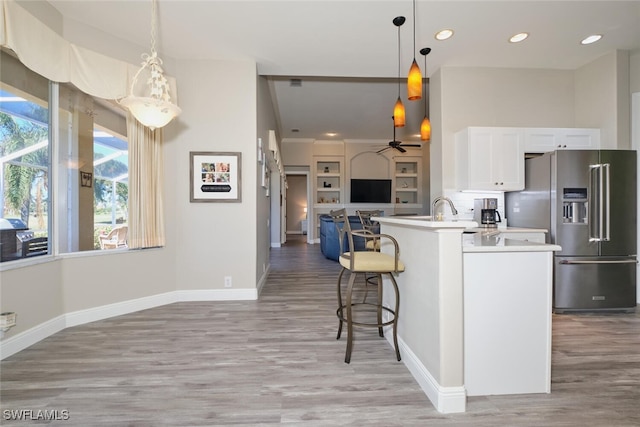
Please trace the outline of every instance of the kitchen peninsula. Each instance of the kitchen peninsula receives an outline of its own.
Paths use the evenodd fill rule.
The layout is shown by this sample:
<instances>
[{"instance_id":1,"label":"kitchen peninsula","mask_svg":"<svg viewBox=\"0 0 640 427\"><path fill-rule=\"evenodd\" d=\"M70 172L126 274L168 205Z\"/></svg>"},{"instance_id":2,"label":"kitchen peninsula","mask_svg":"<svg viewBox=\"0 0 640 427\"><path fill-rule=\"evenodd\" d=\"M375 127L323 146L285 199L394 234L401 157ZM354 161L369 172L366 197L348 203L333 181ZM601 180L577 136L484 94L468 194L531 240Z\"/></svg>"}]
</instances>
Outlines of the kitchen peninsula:
<instances>
[{"instance_id":1,"label":"kitchen peninsula","mask_svg":"<svg viewBox=\"0 0 640 427\"><path fill-rule=\"evenodd\" d=\"M398 325L398 336L403 360L438 411L444 413L465 412L466 396L477 395L550 392L552 288L553 251L560 250L559 246L487 235L482 233L463 233L477 229L477 223L470 221L432 221L430 217L407 217L381 217L376 219L381 225L381 233L392 235L399 242L400 256L407 269L397 276L400 293L400 311ZM393 304L393 292L385 292L385 304ZM383 245L382 251L391 250Z\"/></svg>"}]
</instances>

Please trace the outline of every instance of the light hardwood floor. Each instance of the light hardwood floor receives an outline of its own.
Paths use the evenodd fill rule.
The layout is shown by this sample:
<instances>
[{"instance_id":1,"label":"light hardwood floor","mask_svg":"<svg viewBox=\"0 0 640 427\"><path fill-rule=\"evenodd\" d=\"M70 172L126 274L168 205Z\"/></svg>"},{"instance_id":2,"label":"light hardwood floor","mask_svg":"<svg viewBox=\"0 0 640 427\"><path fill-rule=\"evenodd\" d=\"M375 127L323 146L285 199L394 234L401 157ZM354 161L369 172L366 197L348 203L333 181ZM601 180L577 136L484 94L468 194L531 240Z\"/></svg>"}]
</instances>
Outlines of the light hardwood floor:
<instances>
[{"instance_id":1,"label":"light hardwood floor","mask_svg":"<svg viewBox=\"0 0 640 427\"><path fill-rule=\"evenodd\" d=\"M168 305L64 330L1 362L1 425L26 426L35 422L5 420L5 410L68 410L70 419L49 424L67 426L264 426L282 424L308 426L640 426L640 314L586 314L556 315L553 319L553 350L552 393L468 398L467 413L443 415L436 411L402 363L395 360L392 347L372 329L357 330L351 364L344 364L345 339L336 341L335 282L339 271L337 263L323 258L317 245L306 245L295 236L282 248L272 249L271 273L258 302L187 302Z\"/></svg>"}]
</instances>

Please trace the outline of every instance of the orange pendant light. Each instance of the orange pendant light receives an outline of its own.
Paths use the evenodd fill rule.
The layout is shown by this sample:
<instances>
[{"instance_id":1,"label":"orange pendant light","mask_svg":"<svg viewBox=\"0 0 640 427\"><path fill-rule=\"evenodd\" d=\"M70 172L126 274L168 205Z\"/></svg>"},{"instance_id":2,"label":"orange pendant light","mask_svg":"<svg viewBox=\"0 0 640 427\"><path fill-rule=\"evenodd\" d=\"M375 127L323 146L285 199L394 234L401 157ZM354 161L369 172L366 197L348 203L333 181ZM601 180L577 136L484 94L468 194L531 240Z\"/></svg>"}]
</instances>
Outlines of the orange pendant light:
<instances>
[{"instance_id":1,"label":"orange pendant light","mask_svg":"<svg viewBox=\"0 0 640 427\"><path fill-rule=\"evenodd\" d=\"M404 24L405 20L405 16L399 16L393 19L393 23L398 29L398 93L398 97L396 102L394 106L393 119L394 123L394 127L405 127L405 109L400 96L400 54L400 27Z\"/></svg>"},{"instance_id":2,"label":"orange pendant light","mask_svg":"<svg viewBox=\"0 0 640 427\"><path fill-rule=\"evenodd\" d=\"M414 57L414 59L410 69L407 81L408 100L420 100L422 96L422 74L420 69Z\"/></svg>"},{"instance_id":3,"label":"orange pendant light","mask_svg":"<svg viewBox=\"0 0 640 427\"><path fill-rule=\"evenodd\" d=\"M425 115L425 116L421 124L420 132L422 141L429 141L431 137L431 126L429 118Z\"/></svg>"},{"instance_id":4,"label":"orange pendant light","mask_svg":"<svg viewBox=\"0 0 640 427\"><path fill-rule=\"evenodd\" d=\"M416 38L415 33L416 28L415 21L415 0L413 2L413 50L414 56L412 64L410 68L407 80L407 88L408 100L412 101L415 100L420 100L422 96L422 74L417 62L415 58L415 42Z\"/></svg>"},{"instance_id":5,"label":"orange pendant light","mask_svg":"<svg viewBox=\"0 0 640 427\"><path fill-rule=\"evenodd\" d=\"M394 127L404 127L405 125L405 110L404 106L400 97L399 96L394 107L393 114Z\"/></svg>"},{"instance_id":6,"label":"orange pendant light","mask_svg":"<svg viewBox=\"0 0 640 427\"><path fill-rule=\"evenodd\" d=\"M420 52L424 57L425 64L424 67L425 76L424 81L425 88L424 105L424 111L425 113L424 118L421 124L420 132L422 141L429 141L431 137L431 124L429 119L427 116L427 104L426 87L427 77L426 56L430 53L431 49L429 48L421 48Z\"/></svg>"}]
</instances>

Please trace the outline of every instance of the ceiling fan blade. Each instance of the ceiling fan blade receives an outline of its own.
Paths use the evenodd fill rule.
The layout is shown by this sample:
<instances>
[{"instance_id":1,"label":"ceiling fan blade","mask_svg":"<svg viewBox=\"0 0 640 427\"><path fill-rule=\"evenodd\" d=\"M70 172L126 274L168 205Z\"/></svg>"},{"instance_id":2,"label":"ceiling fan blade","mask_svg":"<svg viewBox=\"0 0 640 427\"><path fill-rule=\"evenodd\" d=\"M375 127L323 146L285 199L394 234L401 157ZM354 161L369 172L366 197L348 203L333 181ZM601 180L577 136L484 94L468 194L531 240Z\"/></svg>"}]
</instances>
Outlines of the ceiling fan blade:
<instances>
[{"instance_id":1,"label":"ceiling fan blade","mask_svg":"<svg viewBox=\"0 0 640 427\"><path fill-rule=\"evenodd\" d=\"M389 149L391 147L385 147L381 149L375 152L378 154L379 154Z\"/></svg>"},{"instance_id":2,"label":"ceiling fan blade","mask_svg":"<svg viewBox=\"0 0 640 427\"><path fill-rule=\"evenodd\" d=\"M403 147L421 147L421 144L402 144Z\"/></svg>"},{"instance_id":3,"label":"ceiling fan blade","mask_svg":"<svg viewBox=\"0 0 640 427\"><path fill-rule=\"evenodd\" d=\"M403 148L401 147L403 146L398 145L394 147L394 148L403 153L404 153L407 151Z\"/></svg>"}]
</instances>

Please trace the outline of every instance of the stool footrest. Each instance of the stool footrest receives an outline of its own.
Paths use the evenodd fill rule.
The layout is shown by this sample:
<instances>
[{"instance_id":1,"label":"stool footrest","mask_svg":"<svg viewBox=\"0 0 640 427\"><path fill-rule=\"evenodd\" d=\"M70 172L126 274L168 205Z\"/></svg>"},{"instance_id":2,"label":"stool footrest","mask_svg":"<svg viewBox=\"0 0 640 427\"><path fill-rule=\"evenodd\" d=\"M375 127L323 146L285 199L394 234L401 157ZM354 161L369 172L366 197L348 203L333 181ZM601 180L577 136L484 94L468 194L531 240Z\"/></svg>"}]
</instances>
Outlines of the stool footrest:
<instances>
[{"instance_id":1,"label":"stool footrest","mask_svg":"<svg viewBox=\"0 0 640 427\"><path fill-rule=\"evenodd\" d=\"M389 308L384 306L380 306L381 309L388 313L392 315L391 319L385 322L380 323L376 322L357 322L353 320L351 322L353 325L369 327L379 327L392 325L395 321L396 315L395 311ZM363 302L365 303L351 303L353 312L355 307L357 311L366 311L373 312L377 311L378 306L377 304L369 303ZM346 322L348 321L347 317L343 314L347 307L346 303L339 308L338 308L336 312L338 318L342 321ZM356 306L370 306L376 310L357 310Z\"/></svg>"}]
</instances>

